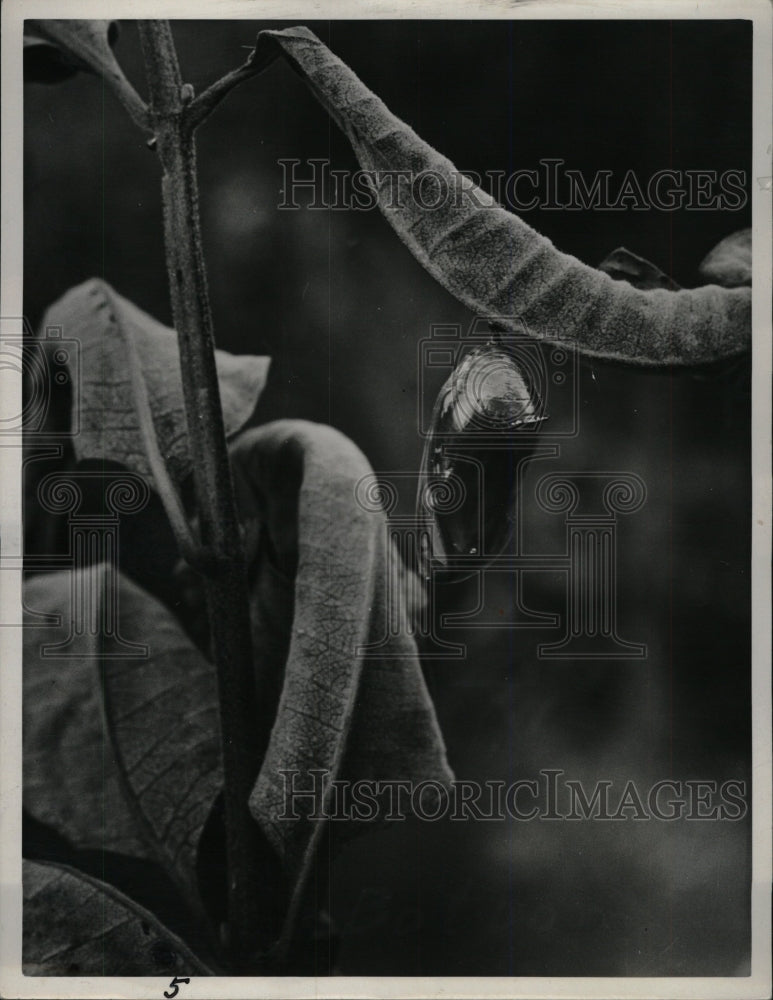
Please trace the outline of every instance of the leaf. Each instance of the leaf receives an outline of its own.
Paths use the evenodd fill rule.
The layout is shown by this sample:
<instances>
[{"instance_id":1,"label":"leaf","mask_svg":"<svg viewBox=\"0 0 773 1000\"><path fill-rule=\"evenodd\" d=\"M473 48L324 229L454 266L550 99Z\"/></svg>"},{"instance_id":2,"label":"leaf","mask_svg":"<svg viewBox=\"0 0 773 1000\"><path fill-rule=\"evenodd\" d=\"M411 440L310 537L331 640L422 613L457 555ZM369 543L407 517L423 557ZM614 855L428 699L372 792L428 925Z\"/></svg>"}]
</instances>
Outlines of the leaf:
<instances>
[{"instance_id":1,"label":"leaf","mask_svg":"<svg viewBox=\"0 0 773 1000\"><path fill-rule=\"evenodd\" d=\"M306 822L308 802L298 803L299 820L281 820L287 800L281 770L299 770L301 782L311 769L327 769L329 778L451 781L442 739L407 624L404 602L392 610L396 628L379 651L381 658L364 661L357 647L379 642L386 633L388 581L403 570L387 537L385 516L376 506L364 507L355 501L354 487L372 471L362 455L346 438L331 429L299 421L282 421L241 434L232 447L233 470L252 563L251 612L257 674L270 676L261 689L273 691L269 717L275 716L269 747L250 800L251 811L284 864L294 889L290 910L298 904L324 825ZM25 603L31 616L25 631L24 680L25 807L32 816L62 832L78 847L100 847L161 861L196 907L195 857L202 830L222 785L214 667L200 656L167 610L123 576L117 576L117 603L110 606L117 636L77 634L72 659L54 659L45 648L70 637L71 593L91 594L93 600L112 592L106 566L85 570L42 575L26 584ZM148 644L148 656L135 658L120 643ZM60 616L60 626L39 626L39 611ZM104 608L93 612L96 622L103 619Z\"/></svg>"},{"instance_id":2,"label":"leaf","mask_svg":"<svg viewBox=\"0 0 773 1000\"><path fill-rule=\"evenodd\" d=\"M78 585L80 574L64 571L34 577L24 585L25 620L23 658L23 769L25 808L39 821L51 825L79 847L104 847L125 854L147 858L148 852L132 814L125 803L113 755L103 727L101 705L93 658L97 651L85 635L78 641L83 658L59 659L46 655L45 646L65 641L70 633L71 584ZM39 611L61 615L60 626L39 626Z\"/></svg>"},{"instance_id":3,"label":"leaf","mask_svg":"<svg viewBox=\"0 0 773 1000\"><path fill-rule=\"evenodd\" d=\"M479 316L513 317L512 330L525 325L535 337L553 342L576 342L583 354L642 364L698 364L750 350L752 297L748 288L723 289L714 285L674 292L659 288L643 291L622 283L560 251L516 215L505 210L404 124L306 27L260 32L252 61L260 69L280 53L284 55L346 134L363 169L371 172L381 211L404 243L436 280Z\"/></svg>"},{"instance_id":4,"label":"leaf","mask_svg":"<svg viewBox=\"0 0 773 1000\"><path fill-rule=\"evenodd\" d=\"M636 288L643 290L649 290L655 288L662 288L674 291L678 290L680 286L654 264L620 246L606 257L599 266L600 270L616 280L623 280L628 282Z\"/></svg>"},{"instance_id":5,"label":"leaf","mask_svg":"<svg viewBox=\"0 0 773 1000\"><path fill-rule=\"evenodd\" d=\"M78 459L112 459L142 474L158 488L141 425L141 397L146 396L161 461L165 463L172 478L179 484L191 469L176 335L98 279L92 279L69 291L45 313L41 328L60 327L66 337L80 341L80 358L72 352L68 358L74 383L81 388L73 394L73 410L79 414L80 432L72 438ZM216 360L226 435L233 436L251 416L266 381L270 359L251 355L237 356L217 350Z\"/></svg>"},{"instance_id":6,"label":"leaf","mask_svg":"<svg viewBox=\"0 0 773 1000\"><path fill-rule=\"evenodd\" d=\"M372 471L360 451L336 430L302 421L280 421L244 432L231 447L232 466L241 516L261 520L261 536L248 533L251 562L270 561L270 571L258 574L251 591L251 610L256 650L265 650L267 633L275 649L288 651L270 744L250 800L250 810L284 861L298 896L325 825L306 820L313 806L308 799L296 801L298 820L280 819L289 804L282 771L298 771L298 786L309 787L311 769L327 769L328 779L452 780L433 707L422 676L415 641L408 634L404 602L394 609L395 632L379 650L380 658L364 659L359 647L381 640L387 633L387 585L397 557L387 535L385 514L372 504L366 508L355 500L355 486Z\"/></svg>"},{"instance_id":7,"label":"leaf","mask_svg":"<svg viewBox=\"0 0 773 1000\"><path fill-rule=\"evenodd\" d=\"M42 20L30 19L25 22L24 47L24 79L28 82L59 82L81 70L101 74L107 72L122 74L111 51L118 38L118 25L117 21L97 20Z\"/></svg>"},{"instance_id":8,"label":"leaf","mask_svg":"<svg viewBox=\"0 0 773 1000\"><path fill-rule=\"evenodd\" d=\"M104 20L54 19L29 19L25 21L24 44L24 77L26 81L53 83L65 79L80 69L98 75L114 93L132 118L141 128L150 129L149 109L124 74L112 51L118 34L117 22Z\"/></svg>"},{"instance_id":9,"label":"leaf","mask_svg":"<svg viewBox=\"0 0 773 1000\"><path fill-rule=\"evenodd\" d=\"M58 83L76 74L80 67L56 46L39 38L25 35L23 39L23 77L25 82L50 83Z\"/></svg>"},{"instance_id":10,"label":"leaf","mask_svg":"<svg viewBox=\"0 0 773 1000\"><path fill-rule=\"evenodd\" d=\"M699 273L705 279L726 287L733 287L752 284L752 229L748 228L736 232L721 240L704 259L699 266Z\"/></svg>"},{"instance_id":11,"label":"leaf","mask_svg":"<svg viewBox=\"0 0 773 1000\"><path fill-rule=\"evenodd\" d=\"M23 860L22 868L23 890L23 972L30 976L184 976L213 974L188 948L182 941L160 923L155 916L106 883L62 865Z\"/></svg>"},{"instance_id":12,"label":"leaf","mask_svg":"<svg viewBox=\"0 0 773 1000\"><path fill-rule=\"evenodd\" d=\"M60 615L59 627L40 627L33 618L24 630L24 807L36 818L67 836L76 847L101 848L158 861L178 883L194 910L198 905L195 870L197 843L213 803L222 786L217 705L214 670L185 635L174 617L158 602L126 578L102 566L37 576L25 586L25 607ZM94 621L108 621L107 601L118 626L116 634L76 631L66 659L53 656L51 646L71 636L72 602L74 594L91 595ZM125 643L145 644L148 652L140 656Z\"/></svg>"}]
</instances>

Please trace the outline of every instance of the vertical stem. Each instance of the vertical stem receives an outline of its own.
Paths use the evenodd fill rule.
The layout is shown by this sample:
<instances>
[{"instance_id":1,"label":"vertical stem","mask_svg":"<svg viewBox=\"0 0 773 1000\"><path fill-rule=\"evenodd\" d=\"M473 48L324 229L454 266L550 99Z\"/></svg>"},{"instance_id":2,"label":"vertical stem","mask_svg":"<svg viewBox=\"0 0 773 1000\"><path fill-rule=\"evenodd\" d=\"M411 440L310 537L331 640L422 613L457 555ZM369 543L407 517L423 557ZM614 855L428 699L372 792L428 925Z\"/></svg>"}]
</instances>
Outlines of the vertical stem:
<instances>
[{"instance_id":1,"label":"vertical stem","mask_svg":"<svg viewBox=\"0 0 773 1000\"><path fill-rule=\"evenodd\" d=\"M253 663L245 561L236 512L215 362L213 328L201 242L194 138L184 113L190 98L182 84L173 38L168 21L139 21L139 28L151 99L151 119L161 163L165 245L172 309L180 352L185 409L202 545L216 553L216 563L205 579L213 658L217 669L223 759L228 881L229 944L236 960L244 961L266 943L261 926L261 876L256 826L249 813L248 800L267 742L269 727L258 715Z\"/></svg>"}]
</instances>

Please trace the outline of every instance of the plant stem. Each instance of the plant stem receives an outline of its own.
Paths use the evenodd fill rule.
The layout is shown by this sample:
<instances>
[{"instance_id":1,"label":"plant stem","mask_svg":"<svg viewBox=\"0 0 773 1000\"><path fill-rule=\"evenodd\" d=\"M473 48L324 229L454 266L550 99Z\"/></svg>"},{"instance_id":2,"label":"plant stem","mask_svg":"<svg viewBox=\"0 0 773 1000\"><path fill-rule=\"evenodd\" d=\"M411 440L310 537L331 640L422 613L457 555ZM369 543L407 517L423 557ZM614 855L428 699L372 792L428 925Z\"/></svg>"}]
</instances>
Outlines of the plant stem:
<instances>
[{"instance_id":1,"label":"plant stem","mask_svg":"<svg viewBox=\"0 0 773 1000\"><path fill-rule=\"evenodd\" d=\"M202 545L216 555L216 565L205 578L212 650L217 672L223 759L228 881L229 944L235 960L242 963L266 944L267 928L262 926L261 874L256 825L248 811L248 801L268 739L271 723L258 717L249 615L247 575L234 498L215 362L213 328L201 240L193 129L185 114L193 92L182 84L175 47L168 20L147 20L138 22L151 100L150 114L163 173L162 190L166 254L173 316L180 350L184 400Z\"/></svg>"}]
</instances>

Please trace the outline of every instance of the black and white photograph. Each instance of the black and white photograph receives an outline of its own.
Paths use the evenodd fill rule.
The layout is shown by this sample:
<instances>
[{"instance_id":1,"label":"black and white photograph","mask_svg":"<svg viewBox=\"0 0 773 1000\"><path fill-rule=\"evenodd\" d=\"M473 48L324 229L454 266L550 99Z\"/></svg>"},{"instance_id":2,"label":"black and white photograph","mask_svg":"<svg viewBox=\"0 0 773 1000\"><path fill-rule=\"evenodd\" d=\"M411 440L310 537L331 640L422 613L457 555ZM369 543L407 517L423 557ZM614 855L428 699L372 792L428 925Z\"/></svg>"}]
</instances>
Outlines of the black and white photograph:
<instances>
[{"instance_id":1,"label":"black and white photograph","mask_svg":"<svg viewBox=\"0 0 773 1000\"><path fill-rule=\"evenodd\" d=\"M0 289L0 619L3 805L0 994L4 997L743 997L770 996L770 739L771 5L763 2L619 5L528 2L413 6L350 4L121 5L9 0L3 6L3 274Z\"/></svg>"}]
</instances>

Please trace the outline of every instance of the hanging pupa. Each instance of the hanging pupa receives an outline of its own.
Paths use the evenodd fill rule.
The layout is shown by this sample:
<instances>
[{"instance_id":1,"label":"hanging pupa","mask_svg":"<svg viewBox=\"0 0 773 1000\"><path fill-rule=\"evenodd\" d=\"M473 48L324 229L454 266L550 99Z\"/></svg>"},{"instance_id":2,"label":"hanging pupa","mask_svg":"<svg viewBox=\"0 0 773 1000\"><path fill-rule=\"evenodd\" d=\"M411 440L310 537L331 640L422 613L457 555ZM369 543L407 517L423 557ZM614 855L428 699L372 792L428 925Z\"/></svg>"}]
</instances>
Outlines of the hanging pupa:
<instances>
[{"instance_id":1,"label":"hanging pupa","mask_svg":"<svg viewBox=\"0 0 773 1000\"><path fill-rule=\"evenodd\" d=\"M430 429L424 449L417 501L417 519L422 526L420 556L422 573L428 577L432 566L444 569L444 580L460 579L469 574L473 560L478 566L501 553L512 535L517 500L516 472L522 458L533 450L536 430L545 418L539 398L512 352L496 338L466 352L439 392L433 411Z\"/></svg>"}]
</instances>

